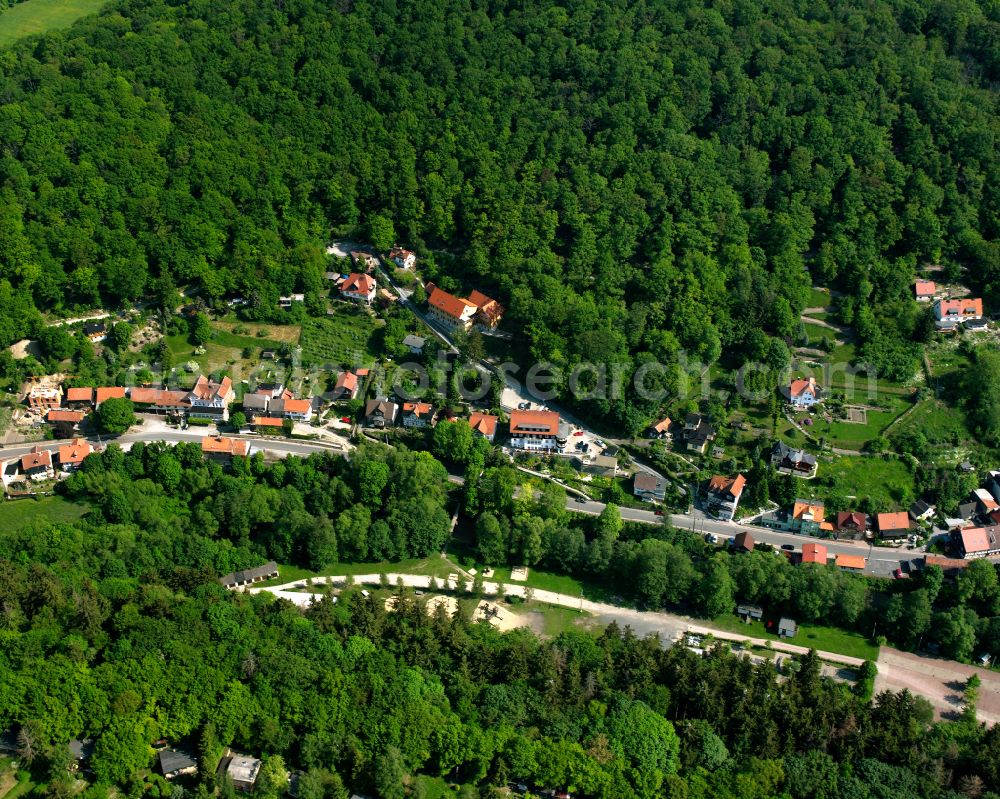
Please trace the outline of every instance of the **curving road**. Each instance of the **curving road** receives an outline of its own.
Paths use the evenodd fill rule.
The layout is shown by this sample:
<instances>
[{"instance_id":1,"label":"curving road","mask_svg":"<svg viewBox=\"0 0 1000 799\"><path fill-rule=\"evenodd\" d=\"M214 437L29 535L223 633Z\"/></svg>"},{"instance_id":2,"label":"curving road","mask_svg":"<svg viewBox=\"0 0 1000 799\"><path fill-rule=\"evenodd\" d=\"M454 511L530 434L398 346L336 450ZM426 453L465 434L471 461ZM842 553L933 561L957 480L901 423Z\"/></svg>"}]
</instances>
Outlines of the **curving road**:
<instances>
[{"instance_id":1,"label":"curving road","mask_svg":"<svg viewBox=\"0 0 1000 799\"><path fill-rule=\"evenodd\" d=\"M818 539L749 525L745 525L708 518L696 511L694 514L672 514L667 517L675 528L688 530L695 534L717 534L721 539L730 538L742 531L750 531L756 541L779 547L792 547L790 551L801 551L802 543ZM888 576L904 562L921 555L916 551L876 548L863 542L821 540L831 555L843 554L864 555L867 560L866 571L874 575ZM163 442L167 443L196 442L211 432L206 428L192 428L181 430L166 427L160 419L152 419L146 428L111 439L125 447L138 442ZM241 439L281 457L292 455L304 456L321 451L344 453L347 447L328 442L247 436L229 436ZM7 461L29 453L35 445L53 452L68 441L44 441L4 448L0 448L0 461ZM629 521L655 525L663 524L663 517L654 510L620 507L621 518ZM580 502L571 496L567 501L567 511L598 516L606 507L604 503L593 501ZM108 443L108 438L88 437L89 441L94 445ZM452 475L448 480L459 485L464 482L461 477Z\"/></svg>"}]
</instances>

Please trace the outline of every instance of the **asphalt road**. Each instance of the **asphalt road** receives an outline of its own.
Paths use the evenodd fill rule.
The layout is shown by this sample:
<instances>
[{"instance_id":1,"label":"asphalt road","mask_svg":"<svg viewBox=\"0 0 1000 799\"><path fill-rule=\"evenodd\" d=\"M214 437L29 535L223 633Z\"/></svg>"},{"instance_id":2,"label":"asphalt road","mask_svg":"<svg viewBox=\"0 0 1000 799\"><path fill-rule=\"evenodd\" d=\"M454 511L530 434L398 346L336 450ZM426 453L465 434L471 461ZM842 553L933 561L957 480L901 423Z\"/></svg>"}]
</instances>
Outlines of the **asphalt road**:
<instances>
[{"instance_id":1,"label":"asphalt road","mask_svg":"<svg viewBox=\"0 0 1000 799\"><path fill-rule=\"evenodd\" d=\"M760 527L716 520L701 515L671 514L668 519L675 528L689 530L697 534L714 533L722 537L732 537L740 532L749 531L756 541L778 547L790 545L799 553L803 543L820 541L832 556L840 554L863 555L868 563L867 572L880 576L890 576L895 569L899 568L902 561L907 561L920 556L919 552L903 549L876 548L865 542L821 540L806 536L782 532ZM651 510L620 507L620 513L623 520L658 525L663 523L664 517ZM598 515L604 510L606 504L594 501L580 502L571 497L567 502L567 509L574 512Z\"/></svg>"},{"instance_id":2,"label":"asphalt road","mask_svg":"<svg viewBox=\"0 0 1000 799\"><path fill-rule=\"evenodd\" d=\"M753 526L715 520L696 512L694 514L673 514L668 517L675 528L688 530L700 535L715 533L721 538L734 536L739 532L749 530L757 541L777 546L790 545L800 552L802 544L817 539ZM839 542L822 540L830 555L845 554L864 555L867 560L867 573L888 577L903 562L919 556L918 552L901 549L874 548L863 542ZM329 443L250 436L231 436L246 440L274 455L283 456L291 455L306 456L314 452L325 451L340 453L344 451ZM153 421L149 429L126 434L112 440L124 446L134 443L159 441L171 443L200 441L209 432L203 428L178 430L158 425ZM55 452L65 441L46 441L0 449L0 461L7 461L29 453L35 445ZM663 517L651 510L621 507L620 512L623 520L658 525L663 523ZM594 501L578 502L573 496L567 500L567 509L572 512L599 515L604 509L606 504ZM108 439L93 438L88 439L93 444L108 443ZM461 484L461 479L452 476L450 481Z\"/></svg>"},{"instance_id":3,"label":"asphalt road","mask_svg":"<svg viewBox=\"0 0 1000 799\"><path fill-rule=\"evenodd\" d=\"M190 428L186 430L153 430L130 433L112 439L93 437L86 437L92 445L102 445L113 441L123 446L141 442L149 443L159 441L167 443L197 442L210 433L204 428ZM228 435L228 437L246 440L253 445L266 449L269 453L281 455L295 455L306 456L314 452L323 451L342 452L338 448L330 444L274 438L262 438L255 436ZM36 446L54 452L68 441L44 441L0 449L0 460L5 461L27 454Z\"/></svg>"}]
</instances>

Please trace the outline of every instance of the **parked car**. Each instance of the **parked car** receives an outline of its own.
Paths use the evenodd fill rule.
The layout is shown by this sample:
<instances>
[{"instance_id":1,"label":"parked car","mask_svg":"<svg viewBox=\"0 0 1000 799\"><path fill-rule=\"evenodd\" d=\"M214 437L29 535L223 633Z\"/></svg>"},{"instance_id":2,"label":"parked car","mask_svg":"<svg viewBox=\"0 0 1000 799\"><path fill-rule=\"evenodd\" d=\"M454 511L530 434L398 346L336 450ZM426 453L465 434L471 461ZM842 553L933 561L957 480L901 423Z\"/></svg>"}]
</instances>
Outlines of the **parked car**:
<instances>
[{"instance_id":1,"label":"parked car","mask_svg":"<svg viewBox=\"0 0 1000 799\"><path fill-rule=\"evenodd\" d=\"M662 509L658 509L654 511L654 515L658 516L662 516L664 515L664 511Z\"/></svg>"},{"instance_id":2,"label":"parked car","mask_svg":"<svg viewBox=\"0 0 1000 799\"><path fill-rule=\"evenodd\" d=\"M794 551L794 545L790 544L783 544L781 547L782 550L790 551Z\"/></svg>"},{"instance_id":3,"label":"parked car","mask_svg":"<svg viewBox=\"0 0 1000 799\"><path fill-rule=\"evenodd\" d=\"M584 435L584 431L582 430L578 430L573 433L573 436L582 436Z\"/></svg>"},{"instance_id":4,"label":"parked car","mask_svg":"<svg viewBox=\"0 0 1000 799\"><path fill-rule=\"evenodd\" d=\"M577 496L576 498L576 502L581 504L585 504L587 502L587 498L582 496Z\"/></svg>"}]
</instances>

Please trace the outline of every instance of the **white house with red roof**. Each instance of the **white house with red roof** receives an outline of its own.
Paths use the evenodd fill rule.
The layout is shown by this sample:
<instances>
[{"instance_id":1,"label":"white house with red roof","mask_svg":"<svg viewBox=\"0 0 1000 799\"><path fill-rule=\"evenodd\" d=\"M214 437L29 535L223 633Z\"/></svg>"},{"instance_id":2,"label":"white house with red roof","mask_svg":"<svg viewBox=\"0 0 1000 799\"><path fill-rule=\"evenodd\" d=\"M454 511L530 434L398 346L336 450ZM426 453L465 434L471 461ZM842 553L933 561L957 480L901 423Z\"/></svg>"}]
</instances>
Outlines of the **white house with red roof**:
<instances>
[{"instance_id":1,"label":"white house with red roof","mask_svg":"<svg viewBox=\"0 0 1000 799\"><path fill-rule=\"evenodd\" d=\"M307 422L312 418L312 402L308 399L297 399L291 396L272 399L269 404L268 415L272 417L278 417L295 421Z\"/></svg>"},{"instance_id":2,"label":"white house with red roof","mask_svg":"<svg viewBox=\"0 0 1000 799\"><path fill-rule=\"evenodd\" d=\"M983 315L983 303L981 298L960 298L956 299L944 299L936 301L934 305L935 320L939 323L960 323L968 321L981 319Z\"/></svg>"},{"instance_id":3,"label":"white house with red roof","mask_svg":"<svg viewBox=\"0 0 1000 799\"><path fill-rule=\"evenodd\" d=\"M48 450L35 445L31 451L20 458L19 462L20 472L23 476L36 481L51 478L53 474L52 453Z\"/></svg>"},{"instance_id":4,"label":"white house with red roof","mask_svg":"<svg viewBox=\"0 0 1000 799\"><path fill-rule=\"evenodd\" d=\"M956 528L949 533L950 543L962 559L972 559L1000 554L1000 527L994 526L978 527Z\"/></svg>"},{"instance_id":5,"label":"white house with red roof","mask_svg":"<svg viewBox=\"0 0 1000 799\"><path fill-rule=\"evenodd\" d=\"M93 452L91 444L82 438L76 438L69 444L60 447L58 451L58 460L60 468L65 472L73 471L81 466L85 458Z\"/></svg>"},{"instance_id":6,"label":"white house with red roof","mask_svg":"<svg viewBox=\"0 0 1000 799\"><path fill-rule=\"evenodd\" d=\"M514 449L548 452L555 452L565 446L569 430L563 430L558 413L544 410L517 410L511 412L509 420L510 446Z\"/></svg>"},{"instance_id":7,"label":"white house with red roof","mask_svg":"<svg viewBox=\"0 0 1000 799\"><path fill-rule=\"evenodd\" d=\"M333 399L337 400L354 399L357 395L359 386L357 373L349 371L344 371L339 375L333 390Z\"/></svg>"},{"instance_id":8,"label":"white house with red roof","mask_svg":"<svg viewBox=\"0 0 1000 799\"><path fill-rule=\"evenodd\" d=\"M345 281L340 286L341 295L344 299L370 306L376 295L377 283L373 276L362 273L351 273Z\"/></svg>"},{"instance_id":9,"label":"white house with red roof","mask_svg":"<svg viewBox=\"0 0 1000 799\"><path fill-rule=\"evenodd\" d=\"M707 510L721 520L730 521L733 517L746 484L746 479L744 475L740 474L733 478L717 475L713 476L708 483L706 494Z\"/></svg>"},{"instance_id":10,"label":"white house with red roof","mask_svg":"<svg viewBox=\"0 0 1000 799\"><path fill-rule=\"evenodd\" d=\"M822 400L822 390L813 377L793 379L788 386L782 387L782 393L792 406L798 409L810 408Z\"/></svg>"},{"instance_id":11,"label":"white house with red roof","mask_svg":"<svg viewBox=\"0 0 1000 799\"><path fill-rule=\"evenodd\" d=\"M231 379L227 376L218 382L212 381L204 375L200 375L187 399L190 404L189 414L194 417L213 418L220 419L224 421L228 419L228 407L235 397L235 393Z\"/></svg>"},{"instance_id":12,"label":"white house with red roof","mask_svg":"<svg viewBox=\"0 0 1000 799\"><path fill-rule=\"evenodd\" d=\"M415 266L416 260L416 254L403 248L396 247L391 250L389 254L389 260L401 268L407 269L411 269Z\"/></svg>"},{"instance_id":13,"label":"white house with red roof","mask_svg":"<svg viewBox=\"0 0 1000 799\"><path fill-rule=\"evenodd\" d=\"M493 443L497 426L499 420L497 416L480 412L473 412L469 417L468 422L474 433Z\"/></svg>"},{"instance_id":14,"label":"white house with red roof","mask_svg":"<svg viewBox=\"0 0 1000 799\"><path fill-rule=\"evenodd\" d=\"M934 299L937 289L934 281L919 279L915 281L914 288L915 298L917 302L929 302Z\"/></svg>"},{"instance_id":15,"label":"white house with red roof","mask_svg":"<svg viewBox=\"0 0 1000 799\"><path fill-rule=\"evenodd\" d=\"M430 317L446 327L452 329L458 328L468 331L471 327L478 307L473 303L455 296L439 288L434 286L428 297L428 313Z\"/></svg>"},{"instance_id":16,"label":"white house with red roof","mask_svg":"<svg viewBox=\"0 0 1000 799\"><path fill-rule=\"evenodd\" d=\"M505 309L500 303L477 290L472 290L466 300L478 307L474 317L475 324L484 329L491 330L496 328L503 316Z\"/></svg>"}]
</instances>

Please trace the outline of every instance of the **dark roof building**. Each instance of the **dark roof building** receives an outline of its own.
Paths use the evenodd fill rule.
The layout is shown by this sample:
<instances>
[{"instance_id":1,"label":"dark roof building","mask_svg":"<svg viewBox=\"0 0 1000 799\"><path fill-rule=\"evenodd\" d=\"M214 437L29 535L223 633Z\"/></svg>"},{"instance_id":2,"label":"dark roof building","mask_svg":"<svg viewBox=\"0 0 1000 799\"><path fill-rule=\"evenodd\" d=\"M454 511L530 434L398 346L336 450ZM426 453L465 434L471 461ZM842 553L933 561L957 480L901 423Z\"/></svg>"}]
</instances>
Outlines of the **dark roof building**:
<instances>
[{"instance_id":1,"label":"dark roof building","mask_svg":"<svg viewBox=\"0 0 1000 799\"><path fill-rule=\"evenodd\" d=\"M394 424L399 408L397 404L386 399L373 399L366 402L364 413L364 420L366 425L381 428Z\"/></svg>"},{"instance_id":2,"label":"dark roof building","mask_svg":"<svg viewBox=\"0 0 1000 799\"><path fill-rule=\"evenodd\" d=\"M778 471L796 476L809 477L815 475L817 468L817 458L801 449L796 449L780 441L775 443L771 453L771 463Z\"/></svg>"},{"instance_id":3,"label":"dark roof building","mask_svg":"<svg viewBox=\"0 0 1000 799\"><path fill-rule=\"evenodd\" d=\"M78 763L88 760L92 756L95 746L95 741L91 738L75 739L68 742L68 748L71 758Z\"/></svg>"},{"instance_id":4,"label":"dark roof building","mask_svg":"<svg viewBox=\"0 0 1000 799\"><path fill-rule=\"evenodd\" d=\"M169 780L180 776L192 774L197 771L197 763L196 759L183 752L172 749L161 749L158 753L158 764L164 777Z\"/></svg>"},{"instance_id":5,"label":"dark roof building","mask_svg":"<svg viewBox=\"0 0 1000 799\"><path fill-rule=\"evenodd\" d=\"M271 561L261 566L239 571L226 575L218 580L225 588L235 588L273 578L277 577L279 573L275 562Z\"/></svg>"}]
</instances>

